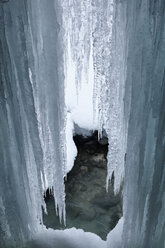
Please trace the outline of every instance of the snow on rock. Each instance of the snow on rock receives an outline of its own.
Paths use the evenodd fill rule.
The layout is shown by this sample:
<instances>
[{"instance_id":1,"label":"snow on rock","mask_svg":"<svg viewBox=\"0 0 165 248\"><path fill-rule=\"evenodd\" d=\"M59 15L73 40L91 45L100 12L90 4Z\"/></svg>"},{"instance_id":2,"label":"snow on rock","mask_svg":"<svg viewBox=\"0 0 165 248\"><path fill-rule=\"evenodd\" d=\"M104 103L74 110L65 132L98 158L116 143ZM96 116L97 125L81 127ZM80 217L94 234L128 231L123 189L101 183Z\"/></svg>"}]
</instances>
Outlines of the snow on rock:
<instances>
[{"instance_id":1,"label":"snow on rock","mask_svg":"<svg viewBox=\"0 0 165 248\"><path fill-rule=\"evenodd\" d=\"M106 242L101 239L100 237L95 234L89 232L85 232L81 229L71 228L72 229L59 230L47 229L37 235L36 239L32 242L32 247L39 248L106 248Z\"/></svg>"}]
</instances>

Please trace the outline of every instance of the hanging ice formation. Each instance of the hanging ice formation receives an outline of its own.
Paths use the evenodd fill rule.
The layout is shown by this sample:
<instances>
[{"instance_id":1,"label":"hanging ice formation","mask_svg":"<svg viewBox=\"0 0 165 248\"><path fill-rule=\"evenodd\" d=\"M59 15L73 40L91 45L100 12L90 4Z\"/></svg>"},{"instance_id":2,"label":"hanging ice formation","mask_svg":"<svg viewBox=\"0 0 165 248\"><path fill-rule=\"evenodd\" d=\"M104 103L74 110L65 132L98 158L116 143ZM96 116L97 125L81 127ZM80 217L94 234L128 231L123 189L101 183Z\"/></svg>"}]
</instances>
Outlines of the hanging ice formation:
<instances>
[{"instance_id":1,"label":"hanging ice formation","mask_svg":"<svg viewBox=\"0 0 165 248\"><path fill-rule=\"evenodd\" d=\"M115 7L114 18L112 52L112 67L111 76L119 85L121 93L124 85L124 93L115 94L120 97L123 95L122 99L124 106L123 113L120 103L118 107L119 120L121 116L120 124L117 129L119 134L122 126L121 145L123 140L123 146L118 146L119 162L121 154L125 160L125 170L123 196L123 212L124 222L122 238L122 243L119 245L114 244L109 247L120 247L127 248L138 247L142 248L149 247L154 248L156 247L165 248L165 240L164 236L165 230L165 220L163 216L165 209L165 143L165 73L165 6L164 1L151 1L139 0L137 1L117 1ZM120 166L115 167L117 177L121 175ZM109 117L108 124L111 118L110 114L115 114L108 105ZM107 96L111 97L112 88L110 87ZM114 163L109 159L109 166ZM111 156L111 147L109 151L109 156ZM122 154L120 147L124 149ZM112 160L116 157L112 156ZM117 189L119 184L117 182Z\"/></svg>"},{"instance_id":2,"label":"hanging ice formation","mask_svg":"<svg viewBox=\"0 0 165 248\"><path fill-rule=\"evenodd\" d=\"M119 6L119 10L123 10L123 14L125 38L125 49L127 52L124 61L127 67L125 78L125 96L124 101L125 117L127 118L129 100L130 102L130 114L128 126L127 154L125 170L124 203L124 219L123 238L124 248L137 247L143 248L148 247L154 248L156 247L165 248L165 220L164 216L165 210L165 120L165 3L163 0L155 1L139 1L125 1Z\"/></svg>"},{"instance_id":3,"label":"hanging ice formation","mask_svg":"<svg viewBox=\"0 0 165 248\"><path fill-rule=\"evenodd\" d=\"M40 228L39 223L42 222L42 217L41 204L45 207L43 197L45 190L53 187L56 204L60 217L65 216L65 197L63 180L65 172L65 136L64 132L65 120L64 95L63 76L61 55L62 51L59 46L59 38L61 34L58 25L56 12L60 12L56 1L50 1L48 5L46 1L35 0L37 1L15 0L0 5L0 115L0 247L4 247L7 240L12 242L29 238L36 231Z\"/></svg>"},{"instance_id":4,"label":"hanging ice formation","mask_svg":"<svg viewBox=\"0 0 165 248\"><path fill-rule=\"evenodd\" d=\"M63 178L65 174L65 131L64 78L66 71L66 60L69 55L74 64L74 74L78 92L84 77L89 80L89 68L92 64L94 71L94 112L99 107L99 130L100 136L103 129L107 132L109 143L107 185L113 173L115 178L115 192L119 192L121 184L124 178L123 195L123 223L122 244L118 244L111 240L108 247L123 248L165 248L165 234L165 195L164 191L165 185L165 99L165 7L164 0L153 1L149 0L128 1L128 0L65 1L43 0L14 0L0 6L0 68L1 72L0 93L0 155L1 159L0 188L0 234L3 247L7 240L21 239L27 239L39 226L37 219L42 221L40 205L44 205L42 196L45 189L53 187L56 201L61 216L65 214Z\"/></svg>"},{"instance_id":5,"label":"hanging ice formation","mask_svg":"<svg viewBox=\"0 0 165 248\"><path fill-rule=\"evenodd\" d=\"M142 248L149 247L154 248L156 247L165 248L165 220L163 216L165 212L165 121L165 79L164 75L165 69L165 4L162 0L153 2L153 1L137 0L139 1L114 1L113 10L113 21L112 32L109 55L109 66L107 61L103 56L97 57L97 53L98 49L96 49L96 64L103 57L103 62L96 67L96 72L102 70L101 76L105 74L105 79L101 78L100 83L96 84L105 88L96 92L101 100L100 116L101 123L106 130L109 138L108 169L107 182L114 171L115 181L115 192L119 191L123 176L124 178L123 201L123 212L124 222L122 238L122 242L120 245L109 243L110 247L118 247L129 248L138 247ZM106 38L106 34L111 32L103 32L100 39L99 50L102 43ZM111 8L105 8L103 18L105 18L107 9ZM104 28L100 28L100 32L107 26L104 21ZM102 44L103 51L106 46ZM107 70L110 73L104 74Z\"/></svg>"},{"instance_id":6,"label":"hanging ice formation","mask_svg":"<svg viewBox=\"0 0 165 248\"><path fill-rule=\"evenodd\" d=\"M107 185L108 187L108 182L114 171L115 177L115 192L117 193L120 189L120 185L124 175L124 159L126 152L126 123L124 120L124 108L123 104L124 90L124 77L122 77L124 70L124 60L123 39L118 38L117 42L111 32L117 32L122 36L123 28L122 26L119 27L115 24L119 30L113 31L114 7L113 0L109 1L81 1L81 3L73 1L62 1L63 17L63 25L65 32L65 41L69 47L64 46L66 67L65 74L69 73L67 60L69 56L72 63L72 75L72 81L75 81L77 85L77 92L79 93L84 81L94 85L93 104L93 113L97 113L99 111L99 121L95 120L91 126L91 129L97 125L100 137L102 134L102 130L105 129L111 142L109 143ZM119 47L121 48L119 50L111 49L112 45ZM93 78L89 76L92 67L94 72ZM116 56L121 58L118 61ZM115 63L111 64L114 59ZM69 77L67 81L71 80Z\"/></svg>"},{"instance_id":7,"label":"hanging ice formation","mask_svg":"<svg viewBox=\"0 0 165 248\"><path fill-rule=\"evenodd\" d=\"M81 3L73 1L62 1L63 15L63 26L65 30L65 41L70 45L68 49L64 47L66 58L70 55L74 68L72 71L75 77L75 81L77 85L77 93L82 86L83 81L91 83L91 79L94 86L93 104L94 106L93 112L96 113L99 111L99 119L98 123L99 135L101 136L103 128L105 129L108 135L109 140L111 141L109 145L107 185L108 187L108 182L114 171L115 175L115 192L117 193L120 189L120 185L124 175L124 159L126 152L126 130L124 118L124 109L123 105L124 89L124 77L122 77L124 70L124 65L123 61L124 55L123 46L124 48L123 39L119 39L116 41L112 34L113 30L114 6L113 0L109 1L81 1ZM89 67L93 67L94 71L94 75L92 79L89 75ZM114 42L116 42L114 46L120 47L120 49L113 50L111 48ZM122 25L117 32L122 36L123 29ZM118 61L116 56L121 58ZM115 62L113 65L112 62L115 58ZM92 53L92 59L89 58ZM67 73L68 66L66 70Z\"/></svg>"}]
</instances>

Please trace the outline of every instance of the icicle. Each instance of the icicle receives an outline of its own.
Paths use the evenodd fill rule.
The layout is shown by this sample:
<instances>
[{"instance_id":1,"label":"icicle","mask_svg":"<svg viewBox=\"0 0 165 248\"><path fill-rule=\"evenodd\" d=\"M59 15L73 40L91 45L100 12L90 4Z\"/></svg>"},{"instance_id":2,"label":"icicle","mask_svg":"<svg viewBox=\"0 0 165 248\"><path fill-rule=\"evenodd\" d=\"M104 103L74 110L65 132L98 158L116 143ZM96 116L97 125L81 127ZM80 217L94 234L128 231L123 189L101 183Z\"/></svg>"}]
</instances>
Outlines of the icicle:
<instances>
[{"instance_id":1,"label":"icicle","mask_svg":"<svg viewBox=\"0 0 165 248\"><path fill-rule=\"evenodd\" d=\"M65 127L66 111L64 101L64 89L63 62L62 47L59 46L59 38L57 18L56 7L57 2L51 1L48 5L46 2L34 1L27 1L16 0L0 7L1 22L0 39L0 67L2 78L0 94L4 96L7 101L3 101L0 105L0 111L2 120L0 124L0 150L2 166L0 176L0 192L3 197L0 202L0 214L5 215L4 217L9 226L3 222L3 229L6 233L8 239L12 242L20 242L31 237L38 230L40 230L42 223L42 211L41 206L45 207L43 195L47 188L54 188L54 196L58 209L60 219L65 218L65 195L64 182L66 158L65 157ZM0 246L4 247L5 237L0 237ZM52 33L52 25L54 29Z\"/></svg>"},{"instance_id":2,"label":"icicle","mask_svg":"<svg viewBox=\"0 0 165 248\"><path fill-rule=\"evenodd\" d=\"M76 70L75 73L75 81L77 89L78 92L78 90L81 85L83 77L87 80L88 76L90 50L91 22L91 0L83 1L79 2L81 3L76 3L76 2L72 0L70 1L64 1L62 2L63 14L63 26L66 32L65 37L70 40L64 42L68 43L70 43L70 46L72 59L75 65Z\"/></svg>"},{"instance_id":3,"label":"icicle","mask_svg":"<svg viewBox=\"0 0 165 248\"><path fill-rule=\"evenodd\" d=\"M95 76L94 85L94 103L97 99L98 103L99 113L99 129L98 127L99 138L101 138L103 129L105 129L107 133L109 142L108 163L108 170L106 186L108 190L108 183L112 176L114 171L115 182L114 187L115 194L120 190L120 185L123 179L124 175L124 157L126 152L125 137L124 109L123 103L124 93L124 78L122 74L124 68L120 61L124 55L124 47L122 43L124 37L116 43L116 33L114 26L117 24L114 24L115 12L115 4L112 0L110 1L96 1L93 6L93 49L94 71ZM122 28L120 31L122 36ZM117 48L119 51L116 50L116 46Z\"/></svg>"}]
</instances>

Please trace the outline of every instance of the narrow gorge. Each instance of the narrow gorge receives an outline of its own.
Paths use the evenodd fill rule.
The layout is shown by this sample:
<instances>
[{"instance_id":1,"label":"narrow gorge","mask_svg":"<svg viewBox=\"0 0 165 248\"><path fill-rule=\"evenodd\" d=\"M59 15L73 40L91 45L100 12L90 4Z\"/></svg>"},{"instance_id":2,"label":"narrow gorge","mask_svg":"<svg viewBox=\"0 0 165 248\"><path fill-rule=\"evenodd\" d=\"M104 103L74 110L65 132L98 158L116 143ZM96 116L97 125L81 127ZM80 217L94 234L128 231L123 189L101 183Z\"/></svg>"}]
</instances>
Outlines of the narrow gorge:
<instances>
[{"instance_id":1,"label":"narrow gorge","mask_svg":"<svg viewBox=\"0 0 165 248\"><path fill-rule=\"evenodd\" d=\"M165 248L165 87L165 0L159 0L37 0L0 0L0 248Z\"/></svg>"}]
</instances>

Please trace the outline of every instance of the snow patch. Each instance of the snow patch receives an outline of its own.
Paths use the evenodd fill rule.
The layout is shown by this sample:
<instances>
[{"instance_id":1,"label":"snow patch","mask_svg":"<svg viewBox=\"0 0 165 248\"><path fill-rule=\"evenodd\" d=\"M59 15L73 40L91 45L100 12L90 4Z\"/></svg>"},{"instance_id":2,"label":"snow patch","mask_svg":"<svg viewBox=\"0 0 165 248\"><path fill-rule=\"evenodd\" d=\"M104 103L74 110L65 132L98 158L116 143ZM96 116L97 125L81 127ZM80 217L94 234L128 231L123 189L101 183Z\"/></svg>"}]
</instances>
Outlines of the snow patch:
<instances>
[{"instance_id":1,"label":"snow patch","mask_svg":"<svg viewBox=\"0 0 165 248\"><path fill-rule=\"evenodd\" d=\"M123 221L124 223L123 216L118 222L114 229L111 231L110 232L107 236L107 247L110 248L121 248L122 246L122 241L123 225Z\"/></svg>"},{"instance_id":2,"label":"snow patch","mask_svg":"<svg viewBox=\"0 0 165 248\"><path fill-rule=\"evenodd\" d=\"M106 241L103 241L100 237L95 234L89 232L85 232L81 229L72 228L70 229L60 230L46 229L39 233L36 238L32 243L32 245L35 245L35 248L85 248L83 247L92 248L106 248Z\"/></svg>"}]
</instances>

